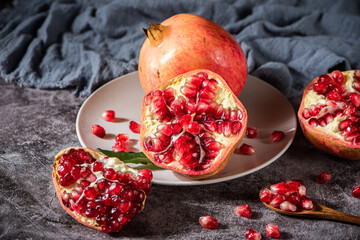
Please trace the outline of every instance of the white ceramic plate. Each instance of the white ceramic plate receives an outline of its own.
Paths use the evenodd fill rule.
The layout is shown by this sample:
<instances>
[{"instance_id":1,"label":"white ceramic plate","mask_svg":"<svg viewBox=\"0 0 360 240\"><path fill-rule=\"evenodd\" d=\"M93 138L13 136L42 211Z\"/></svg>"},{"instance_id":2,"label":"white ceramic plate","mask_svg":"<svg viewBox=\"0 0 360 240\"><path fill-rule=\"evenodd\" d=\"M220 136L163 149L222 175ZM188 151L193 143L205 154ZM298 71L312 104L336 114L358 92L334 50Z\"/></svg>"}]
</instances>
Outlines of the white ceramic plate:
<instances>
[{"instance_id":1,"label":"white ceramic plate","mask_svg":"<svg viewBox=\"0 0 360 240\"><path fill-rule=\"evenodd\" d=\"M229 180L244 176L263 168L271 163L281 156L288 148L291 144L295 135L297 125L295 112L292 106L286 98L276 89L267 83L255 77L249 75L244 88L239 98L246 108L248 112L248 126L252 126L257 127L260 131L259 137L252 139L248 139L245 137L240 144L245 143L252 145L256 148L256 154L250 156L233 154L224 170L215 176L201 180L196 180L179 174L169 170L159 170L153 171L153 183L167 185L199 185L215 183ZM135 150L141 151L139 141L139 134L132 133L129 129L129 121L133 120L140 123L141 115L141 105L144 94L136 71L113 80L104 85L94 92L83 104L78 113L76 124L77 135L82 145L93 149L99 148L111 150L115 142L115 136L120 133L129 133L130 139L134 139L134 146ZM98 124L104 127L107 133L106 137L102 139L97 137L91 133L91 125ZM117 118L115 122L107 122L100 117L105 110L115 110ZM270 135L275 130L282 130L285 134L285 138L277 143L270 143Z\"/></svg>"}]
</instances>

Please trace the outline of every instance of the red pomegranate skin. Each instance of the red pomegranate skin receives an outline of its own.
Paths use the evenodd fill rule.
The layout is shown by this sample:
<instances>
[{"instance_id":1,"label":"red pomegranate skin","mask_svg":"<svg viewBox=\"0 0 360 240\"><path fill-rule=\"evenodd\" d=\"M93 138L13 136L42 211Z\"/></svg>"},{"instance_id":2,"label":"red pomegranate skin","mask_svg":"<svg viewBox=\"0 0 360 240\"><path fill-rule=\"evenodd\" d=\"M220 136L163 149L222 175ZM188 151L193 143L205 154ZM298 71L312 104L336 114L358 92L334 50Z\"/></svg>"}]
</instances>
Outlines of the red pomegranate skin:
<instances>
[{"instance_id":1,"label":"red pomegranate skin","mask_svg":"<svg viewBox=\"0 0 360 240\"><path fill-rule=\"evenodd\" d=\"M148 36L143 45L140 52L138 72L142 87L146 93L158 89L165 82L177 76L192 70L199 69L207 69L220 75L227 83L237 97L243 88L247 75L247 64L245 55L239 44L230 33L215 23L209 20L199 16L191 14L179 14L169 18L161 23L161 31L151 31Z\"/></svg>"}]
</instances>

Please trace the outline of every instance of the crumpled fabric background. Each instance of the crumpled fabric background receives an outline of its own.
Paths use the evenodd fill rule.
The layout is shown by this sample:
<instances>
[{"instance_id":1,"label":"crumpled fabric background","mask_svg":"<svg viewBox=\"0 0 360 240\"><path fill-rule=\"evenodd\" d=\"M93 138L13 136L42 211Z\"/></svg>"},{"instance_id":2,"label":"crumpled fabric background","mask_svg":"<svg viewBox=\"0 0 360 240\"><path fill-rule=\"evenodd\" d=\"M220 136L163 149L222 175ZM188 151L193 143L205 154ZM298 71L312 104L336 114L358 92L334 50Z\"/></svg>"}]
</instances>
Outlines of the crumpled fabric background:
<instances>
[{"instance_id":1,"label":"crumpled fabric background","mask_svg":"<svg viewBox=\"0 0 360 240\"><path fill-rule=\"evenodd\" d=\"M247 57L249 73L268 82L277 88L289 98L300 96L303 89L315 76L337 69L344 70L360 68L360 2L355 0L324 1L318 0L301 0L212 1L205 0L191 1L181 0L177 1L165 0L150 1L136 0L106 1L64 0L55 1L45 0L15 1L0 11L0 77L7 81L21 86L49 89L73 89L75 94L81 96L88 96L97 88L108 81L125 74L137 70L139 52L145 37L141 29L147 27L149 22L160 22L177 13L187 12L203 16L219 24L231 33L241 45Z\"/></svg>"}]
</instances>

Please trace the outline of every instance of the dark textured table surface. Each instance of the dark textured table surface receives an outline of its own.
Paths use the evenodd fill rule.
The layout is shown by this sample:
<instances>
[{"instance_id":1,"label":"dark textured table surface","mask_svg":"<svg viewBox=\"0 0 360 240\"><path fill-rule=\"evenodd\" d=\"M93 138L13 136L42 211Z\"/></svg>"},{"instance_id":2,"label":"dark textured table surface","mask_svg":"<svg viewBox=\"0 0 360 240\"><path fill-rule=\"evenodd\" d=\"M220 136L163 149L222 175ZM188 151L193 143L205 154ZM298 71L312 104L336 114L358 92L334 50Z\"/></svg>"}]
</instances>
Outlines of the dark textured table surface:
<instances>
[{"instance_id":1,"label":"dark textured table surface","mask_svg":"<svg viewBox=\"0 0 360 240\"><path fill-rule=\"evenodd\" d=\"M75 124L76 115L84 99L75 97L69 91L48 91L26 88L20 88L0 81L0 193L0 239L168 239L244 239L244 232L250 227L262 233L263 239L269 239L265 233L265 225L271 222L277 224L281 232L281 239L360 239L360 226L324 220L294 218L280 215L267 209L258 199L258 192L261 187L290 178L303 179L308 189L308 195L315 200L332 208L355 215L360 215L360 199L352 198L351 191L353 187L360 184L360 161L347 161L323 153L311 146L305 139L299 128L294 142L284 155L270 165L252 174L230 181L204 186L181 187L154 185L147 201L145 210L120 232L116 234L106 234L83 226L70 217L61 207L56 197L51 178L53 158L61 149L71 146L79 145L76 135ZM211 215L219 220L219 229L211 230L202 228L198 223L198 218L203 215ZM250 220L233 214L233 207L240 204L249 204L254 213ZM332 179L325 185L318 184L313 180L322 170L331 173ZM293 99L294 108L300 99Z\"/></svg>"}]
</instances>

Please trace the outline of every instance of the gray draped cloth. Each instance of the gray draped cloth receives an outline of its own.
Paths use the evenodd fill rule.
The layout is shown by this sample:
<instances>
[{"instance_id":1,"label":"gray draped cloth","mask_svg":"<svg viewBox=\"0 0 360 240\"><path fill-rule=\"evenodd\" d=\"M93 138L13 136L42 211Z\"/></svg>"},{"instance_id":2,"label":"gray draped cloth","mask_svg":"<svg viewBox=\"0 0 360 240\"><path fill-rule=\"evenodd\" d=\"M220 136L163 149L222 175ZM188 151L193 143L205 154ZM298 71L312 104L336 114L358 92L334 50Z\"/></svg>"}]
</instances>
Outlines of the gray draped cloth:
<instances>
[{"instance_id":1,"label":"gray draped cloth","mask_svg":"<svg viewBox=\"0 0 360 240\"><path fill-rule=\"evenodd\" d=\"M48 89L71 89L80 96L88 96L101 85L117 77L136 70L140 48L145 38L141 28L146 28L150 22L160 22L177 13L187 12L203 16L219 24L231 33L241 45L246 55L249 73L269 82L289 98L299 96L306 85L316 76L336 69L345 70L360 68L360 1L287 0L269 1L207 1L133 0L109 1L33 0L31 1L15 1L0 11L0 77L7 81L21 86Z\"/></svg>"}]
</instances>

